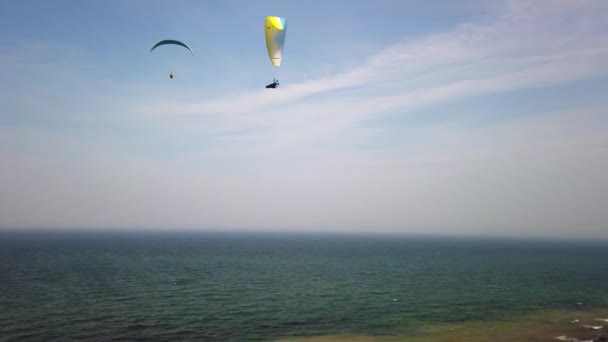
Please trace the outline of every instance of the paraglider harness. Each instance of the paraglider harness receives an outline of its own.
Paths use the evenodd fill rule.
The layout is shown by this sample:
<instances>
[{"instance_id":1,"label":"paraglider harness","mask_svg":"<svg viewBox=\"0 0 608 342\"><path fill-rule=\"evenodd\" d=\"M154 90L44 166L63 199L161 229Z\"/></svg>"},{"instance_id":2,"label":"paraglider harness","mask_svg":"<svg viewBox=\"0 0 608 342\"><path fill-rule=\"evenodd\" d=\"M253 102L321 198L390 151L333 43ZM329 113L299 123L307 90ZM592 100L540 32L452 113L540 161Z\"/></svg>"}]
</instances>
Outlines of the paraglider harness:
<instances>
[{"instance_id":1,"label":"paraglider harness","mask_svg":"<svg viewBox=\"0 0 608 342\"><path fill-rule=\"evenodd\" d=\"M273 83L270 84L265 87L267 88L275 88L279 87L279 81L275 79L273 79Z\"/></svg>"}]
</instances>

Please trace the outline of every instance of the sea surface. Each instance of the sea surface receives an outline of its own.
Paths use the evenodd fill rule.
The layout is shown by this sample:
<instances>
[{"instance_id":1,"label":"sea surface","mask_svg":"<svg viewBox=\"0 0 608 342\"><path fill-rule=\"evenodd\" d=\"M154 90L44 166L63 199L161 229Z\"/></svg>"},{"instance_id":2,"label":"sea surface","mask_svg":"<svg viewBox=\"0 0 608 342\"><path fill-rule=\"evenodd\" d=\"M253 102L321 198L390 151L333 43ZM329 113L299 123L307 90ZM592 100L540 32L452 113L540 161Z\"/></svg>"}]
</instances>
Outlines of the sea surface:
<instances>
[{"instance_id":1,"label":"sea surface","mask_svg":"<svg viewBox=\"0 0 608 342\"><path fill-rule=\"evenodd\" d=\"M606 308L608 303L608 243L504 239L397 236L365 236L261 233L57 232L0 232L0 341L106 341L121 340L162 341L270 341L292 336L314 336L344 334L380 336L387 335L415 336L421 327L436 324L500 320L547 310L558 310Z\"/></svg>"}]
</instances>

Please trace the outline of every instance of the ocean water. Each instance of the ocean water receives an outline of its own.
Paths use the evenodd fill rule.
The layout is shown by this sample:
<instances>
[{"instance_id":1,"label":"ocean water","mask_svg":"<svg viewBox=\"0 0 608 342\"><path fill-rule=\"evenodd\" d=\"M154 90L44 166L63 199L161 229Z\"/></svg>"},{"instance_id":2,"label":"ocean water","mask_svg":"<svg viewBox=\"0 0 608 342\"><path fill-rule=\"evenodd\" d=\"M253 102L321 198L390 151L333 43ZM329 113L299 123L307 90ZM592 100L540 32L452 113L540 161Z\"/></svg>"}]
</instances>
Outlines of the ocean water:
<instances>
[{"instance_id":1,"label":"ocean water","mask_svg":"<svg viewBox=\"0 0 608 342\"><path fill-rule=\"evenodd\" d=\"M178 341L266 341L292 336L307 336L335 334L394 335L415 335L423 325L505 319L543 310L606 307L608 303L608 244L604 242L578 242L425 237L228 233L147 233L3 232L0 236L0 341L109 341L113 340Z\"/></svg>"}]
</instances>

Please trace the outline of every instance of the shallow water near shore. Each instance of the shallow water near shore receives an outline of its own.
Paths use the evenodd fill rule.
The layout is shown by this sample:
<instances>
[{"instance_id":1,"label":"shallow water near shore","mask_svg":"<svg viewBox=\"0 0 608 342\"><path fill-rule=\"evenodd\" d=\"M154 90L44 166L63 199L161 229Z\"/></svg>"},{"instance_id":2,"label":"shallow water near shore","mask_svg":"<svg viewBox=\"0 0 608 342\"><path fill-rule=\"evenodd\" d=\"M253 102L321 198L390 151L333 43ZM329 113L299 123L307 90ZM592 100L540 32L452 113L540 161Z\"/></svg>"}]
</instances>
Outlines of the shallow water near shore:
<instances>
[{"instance_id":1,"label":"shallow water near shore","mask_svg":"<svg viewBox=\"0 0 608 342\"><path fill-rule=\"evenodd\" d=\"M432 338L450 341L474 341L473 334L484 336L484 331L510 331L554 328L557 335L569 334L569 318L574 315L601 316L608 303L608 249L605 242L584 242L426 237L230 233L102 233L46 232L8 233L0 233L0 306L9 309L0 311L0 337L25 341L110 340L264 341L312 337L329 341L356 337L363 341L422 340ZM563 321L547 326L542 322L559 319Z\"/></svg>"},{"instance_id":2,"label":"shallow water near shore","mask_svg":"<svg viewBox=\"0 0 608 342\"><path fill-rule=\"evenodd\" d=\"M395 336L338 335L333 335L297 338L289 338L278 340L284 342L344 342L348 341L359 342L416 342L439 341L451 342L462 341L473 342L496 341L535 341L539 342L560 341L578 342L589 341L596 341L599 336L608 336L608 325L600 318L607 317L608 310L595 310L589 311L577 310L569 311L552 311L538 312L507 320L489 321L475 321L463 323L441 324L430 326L421 325L417 333L407 335Z\"/></svg>"}]
</instances>

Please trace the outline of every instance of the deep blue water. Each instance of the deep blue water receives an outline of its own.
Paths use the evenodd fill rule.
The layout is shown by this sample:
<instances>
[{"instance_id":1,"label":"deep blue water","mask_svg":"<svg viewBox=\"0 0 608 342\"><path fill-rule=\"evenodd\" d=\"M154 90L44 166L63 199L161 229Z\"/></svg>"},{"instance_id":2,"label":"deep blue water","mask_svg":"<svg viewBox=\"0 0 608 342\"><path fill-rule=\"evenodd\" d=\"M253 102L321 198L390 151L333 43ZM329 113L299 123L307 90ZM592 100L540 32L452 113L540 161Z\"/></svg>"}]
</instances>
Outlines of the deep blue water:
<instances>
[{"instance_id":1,"label":"deep blue water","mask_svg":"<svg viewBox=\"0 0 608 342\"><path fill-rule=\"evenodd\" d=\"M206 341L242 341L271 340L288 336L346 333L374 335L415 334L420 324L428 324L502 319L542 310L605 307L608 302L608 242L583 242L390 236L367 236L241 233L150 233L0 232L0 340L39 341L179 340Z\"/></svg>"}]
</instances>

